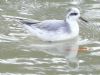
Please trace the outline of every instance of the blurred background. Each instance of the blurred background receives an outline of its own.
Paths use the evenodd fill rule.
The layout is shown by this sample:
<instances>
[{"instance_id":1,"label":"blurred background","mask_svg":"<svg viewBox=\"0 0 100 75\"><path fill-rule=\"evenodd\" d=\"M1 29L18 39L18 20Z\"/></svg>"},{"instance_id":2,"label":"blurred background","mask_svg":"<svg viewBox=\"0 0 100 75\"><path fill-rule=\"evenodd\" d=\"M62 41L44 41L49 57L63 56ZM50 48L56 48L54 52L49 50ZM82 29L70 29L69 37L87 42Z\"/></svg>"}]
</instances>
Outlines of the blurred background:
<instances>
[{"instance_id":1,"label":"blurred background","mask_svg":"<svg viewBox=\"0 0 100 75\"><path fill-rule=\"evenodd\" d=\"M100 47L99 49L100 43L100 0L0 0L0 74L3 75L63 75L70 74L68 75L82 74L86 74L84 75L90 74L92 75L100 73ZM77 56L79 64L79 68L78 68L74 70L70 70L67 68L66 59L63 57L50 55L45 53L38 50L31 50L31 48L27 48L28 45L30 47L34 42L34 44L38 42L32 36L28 36L31 35L25 32L20 24L10 19L6 19L2 16L13 16L26 18L31 19L36 19L42 21L42 20L51 19L64 19L66 14L66 10L70 7L74 7L74 6L79 8L81 12L82 17L83 17L90 22L86 23L79 21L80 27L80 40L83 40L84 42L84 47L92 47L92 49L90 51L86 52L79 52Z\"/></svg>"}]
</instances>

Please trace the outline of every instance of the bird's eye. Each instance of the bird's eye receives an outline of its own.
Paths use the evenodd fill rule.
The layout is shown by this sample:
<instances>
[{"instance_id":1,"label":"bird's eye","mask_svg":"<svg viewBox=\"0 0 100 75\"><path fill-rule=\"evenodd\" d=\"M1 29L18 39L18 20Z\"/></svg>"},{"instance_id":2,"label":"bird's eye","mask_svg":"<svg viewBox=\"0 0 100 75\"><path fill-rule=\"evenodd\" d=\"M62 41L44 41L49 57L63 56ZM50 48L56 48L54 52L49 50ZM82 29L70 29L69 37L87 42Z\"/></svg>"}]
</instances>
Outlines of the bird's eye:
<instances>
[{"instance_id":1,"label":"bird's eye","mask_svg":"<svg viewBox=\"0 0 100 75\"><path fill-rule=\"evenodd\" d=\"M72 13L69 15L74 15L72 16L79 14L77 13Z\"/></svg>"}]
</instances>

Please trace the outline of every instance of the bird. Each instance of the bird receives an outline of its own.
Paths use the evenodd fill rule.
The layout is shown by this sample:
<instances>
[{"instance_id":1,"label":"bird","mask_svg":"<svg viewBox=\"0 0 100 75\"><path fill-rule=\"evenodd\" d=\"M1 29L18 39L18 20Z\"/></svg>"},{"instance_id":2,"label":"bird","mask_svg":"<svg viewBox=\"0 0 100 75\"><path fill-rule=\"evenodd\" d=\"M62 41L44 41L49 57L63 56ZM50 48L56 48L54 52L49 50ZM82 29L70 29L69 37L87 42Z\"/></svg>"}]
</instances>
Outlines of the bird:
<instances>
[{"instance_id":1,"label":"bird","mask_svg":"<svg viewBox=\"0 0 100 75\"><path fill-rule=\"evenodd\" d=\"M61 44L61 48L65 49L64 50L62 53L63 55L64 51L66 55L65 48L67 51L70 50L68 51L72 50L73 52L73 54L75 54L73 50L75 49L77 52L78 46L77 46L79 35L79 30L78 19L79 19L85 22L89 22L88 21L81 17L79 9L75 7L72 7L68 9L68 13L66 14L65 19L61 20L51 19L53 20L48 20L38 21L36 20L31 22L29 21L21 20L21 22L26 30L34 36L35 36L41 40L47 42L53 42L51 43L56 42L60 42L62 41L67 42L65 46L64 44L66 43L62 44ZM82 48L78 49L82 51L83 50L84 52L86 48ZM60 45L56 45L59 46L60 46ZM66 46L67 45L69 46Z\"/></svg>"},{"instance_id":2,"label":"bird","mask_svg":"<svg viewBox=\"0 0 100 75\"><path fill-rule=\"evenodd\" d=\"M48 44L48 46L49 47L44 46L46 47L42 49L46 51L45 52L55 55L62 55L67 57L65 58L74 57L77 55L77 54L79 46L78 47L79 33L79 28L78 21L79 19L85 22L89 22L88 21L81 17L80 11L79 9L75 7L72 7L68 9L68 12L63 20L52 19L50 20L42 20L44 21L33 20L29 21L26 19L21 18L17 17L8 17L10 18L14 18L20 20L21 25L23 25L23 28L33 35L34 36L38 38L39 39L44 42L49 42L47 43L45 44ZM37 47L36 49L40 47L41 50L42 48L42 47L38 45L34 45L34 48ZM82 48L79 50L85 50L85 48L82 49ZM50 43L49 45L48 43Z\"/></svg>"},{"instance_id":3,"label":"bird","mask_svg":"<svg viewBox=\"0 0 100 75\"><path fill-rule=\"evenodd\" d=\"M22 19L21 23L24 25L25 29L27 29L31 34L44 41L49 41L53 42L57 41L61 41L75 38L75 37L79 36L79 26L77 22L79 18L80 19L86 22L87 22L86 20L81 17L80 16L80 12L78 8L72 7L74 8L71 8L69 9L67 14L64 20L54 20L56 19L51 20L37 21L31 22L23 21Z\"/></svg>"}]
</instances>

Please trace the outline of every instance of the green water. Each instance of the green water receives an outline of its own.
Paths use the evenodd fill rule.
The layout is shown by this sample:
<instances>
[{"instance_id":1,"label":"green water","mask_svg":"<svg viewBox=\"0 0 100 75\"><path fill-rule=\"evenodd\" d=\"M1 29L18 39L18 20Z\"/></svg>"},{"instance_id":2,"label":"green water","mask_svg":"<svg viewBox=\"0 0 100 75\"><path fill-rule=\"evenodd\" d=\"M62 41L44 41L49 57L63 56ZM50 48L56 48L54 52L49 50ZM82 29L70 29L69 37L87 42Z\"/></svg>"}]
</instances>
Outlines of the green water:
<instances>
[{"instance_id":1,"label":"green water","mask_svg":"<svg viewBox=\"0 0 100 75\"><path fill-rule=\"evenodd\" d=\"M100 38L100 1L98 0L0 0L0 75L68 75L84 75L95 75L100 74L100 53L99 49L100 43L99 44ZM80 35L81 39L86 41L84 46L87 47L92 47L94 48L90 50L92 51L78 53L77 56L78 61L79 65L79 68L73 70L68 68L67 66L66 59L63 57L50 55L41 51L37 50L34 50L34 49L30 47L33 43L37 43L38 42L34 38L24 31L20 24L16 23L17 22L10 20L12 19L6 19L2 16L11 16L22 17L32 19L42 20L51 19L64 19L64 18L66 14L66 9L73 6L78 7L81 11L82 16L88 20L89 22L88 24L80 22ZM88 44L87 43L88 41L92 41Z\"/></svg>"}]
</instances>

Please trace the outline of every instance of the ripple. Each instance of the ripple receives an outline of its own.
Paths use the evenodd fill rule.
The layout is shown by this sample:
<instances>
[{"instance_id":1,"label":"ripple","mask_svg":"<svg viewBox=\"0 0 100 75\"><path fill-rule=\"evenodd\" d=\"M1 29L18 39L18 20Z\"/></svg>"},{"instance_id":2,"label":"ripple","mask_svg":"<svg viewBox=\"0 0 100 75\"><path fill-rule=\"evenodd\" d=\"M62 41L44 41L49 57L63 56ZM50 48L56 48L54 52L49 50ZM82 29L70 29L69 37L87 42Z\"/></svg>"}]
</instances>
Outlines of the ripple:
<instances>
[{"instance_id":1,"label":"ripple","mask_svg":"<svg viewBox=\"0 0 100 75\"><path fill-rule=\"evenodd\" d=\"M2 75L37 75L39 74L34 74L32 73L33 74L27 73L28 74L24 73L26 74L22 73L24 74L20 73L11 73L7 72L9 73L0 73Z\"/></svg>"},{"instance_id":2,"label":"ripple","mask_svg":"<svg viewBox=\"0 0 100 75\"><path fill-rule=\"evenodd\" d=\"M90 53L90 55L95 56L100 56L100 52L94 52ZM99 49L100 51L100 48Z\"/></svg>"},{"instance_id":3,"label":"ripple","mask_svg":"<svg viewBox=\"0 0 100 75\"><path fill-rule=\"evenodd\" d=\"M0 35L0 42L10 42L15 41L19 41L19 39L15 37L8 36L1 34Z\"/></svg>"},{"instance_id":4,"label":"ripple","mask_svg":"<svg viewBox=\"0 0 100 75\"><path fill-rule=\"evenodd\" d=\"M78 5L84 2L83 0L71 0L70 4L77 5Z\"/></svg>"},{"instance_id":5,"label":"ripple","mask_svg":"<svg viewBox=\"0 0 100 75\"><path fill-rule=\"evenodd\" d=\"M4 10L0 8L0 11L2 11Z\"/></svg>"},{"instance_id":6,"label":"ripple","mask_svg":"<svg viewBox=\"0 0 100 75\"><path fill-rule=\"evenodd\" d=\"M23 65L35 65L31 62L27 61L29 59L25 58L14 58L12 59L0 59L0 63L6 64L10 64ZM21 60L25 60L26 61L21 61ZM33 60L33 59L32 58L32 60Z\"/></svg>"}]
</instances>

